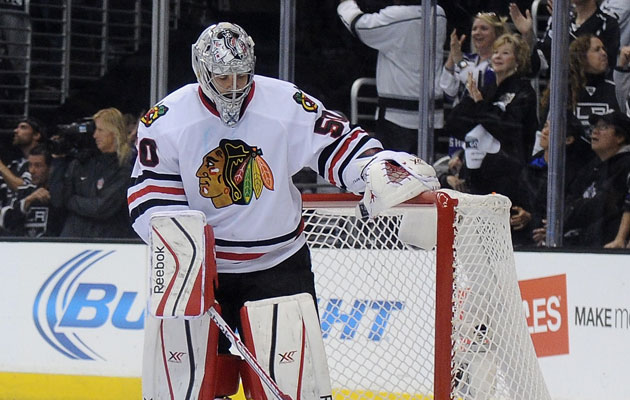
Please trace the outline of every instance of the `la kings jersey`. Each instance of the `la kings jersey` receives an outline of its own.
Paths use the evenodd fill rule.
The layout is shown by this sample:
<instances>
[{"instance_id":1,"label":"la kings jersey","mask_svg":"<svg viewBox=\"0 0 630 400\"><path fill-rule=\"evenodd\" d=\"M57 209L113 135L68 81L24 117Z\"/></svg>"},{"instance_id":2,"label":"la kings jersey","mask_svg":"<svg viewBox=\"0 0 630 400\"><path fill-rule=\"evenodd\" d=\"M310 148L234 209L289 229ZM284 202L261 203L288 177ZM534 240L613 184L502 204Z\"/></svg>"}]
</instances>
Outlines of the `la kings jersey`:
<instances>
[{"instance_id":1,"label":"la kings jersey","mask_svg":"<svg viewBox=\"0 0 630 400\"><path fill-rule=\"evenodd\" d=\"M334 185L357 191L359 173L348 167L351 161L367 149L381 147L380 143L359 128L351 129L346 118L339 114L325 109L320 102L304 93L290 83L255 75L254 84L243 106L245 110L234 128L223 124L212 102L204 96L198 84L187 85L169 95L142 118L138 133L138 157L132 175L136 182L128 190L128 203L134 228L145 241L148 237L149 217L154 211L195 209L203 211L215 234L218 271L240 273L270 268L293 254L305 243L301 214L301 196L291 177L307 165Z\"/></svg>"}]
</instances>

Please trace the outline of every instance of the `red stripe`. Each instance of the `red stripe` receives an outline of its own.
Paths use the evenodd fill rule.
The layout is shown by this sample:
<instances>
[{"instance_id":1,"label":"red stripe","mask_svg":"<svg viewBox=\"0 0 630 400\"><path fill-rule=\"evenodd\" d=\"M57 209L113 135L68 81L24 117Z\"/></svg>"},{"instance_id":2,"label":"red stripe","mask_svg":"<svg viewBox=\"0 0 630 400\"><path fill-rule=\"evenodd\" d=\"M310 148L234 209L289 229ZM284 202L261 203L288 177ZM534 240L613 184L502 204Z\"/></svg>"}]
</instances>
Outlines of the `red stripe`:
<instances>
[{"instance_id":1,"label":"red stripe","mask_svg":"<svg viewBox=\"0 0 630 400\"><path fill-rule=\"evenodd\" d=\"M262 256L267 253L236 253L224 252L216 251L216 258L221 259L233 260L238 261L243 261L256 259Z\"/></svg>"},{"instance_id":2,"label":"red stripe","mask_svg":"<svg viewBox=\"0 0 630 400\"><path fill-rule=\"evenodd\" d=\"M243 306L240 311L241 324L243 332L243 337L242 339L246 347L257 360L255 345L247 306ZM263 384L261 379L257 375L252 368L248 366L248 368L246 368L247 382L244 382L245 387L250 386L250 390L253 398L255 399L268 400L266 393L263 388Z\"/></svg>"},{"instance_id":3,"label":"red stripe","mask_svg":"<svg viewBox=\"0 0 630 400\"><path fill-rule=\"evenodd\" d=\"M177 256L175 252L171 248L165 240L154 227L153 230L159 237L162 242L172 255L176 264L176 267L168 286L166 290L163 295L157 310L156 311L156 315L163 315L165 304L169 296L173 286L179 270L179 261Z\"/></svg>"},{"instance_id":4,"label":"red stripe","mask_svg":"<svg viewBox=\"0 0 630 400\"><path fill-rule=\"evenodd\" d=\"M165 321L161 320L159 330L160 338L160 342L164 367L165 372L167 380L167 384L169 391L171 400L175 399L174 395L171 381L170 372L168 365L166 356L165 351L163 325Z\"/></svg>"},{"instance_id":5,"label":"red stripe","mask_svg":"<svg viewBox=\"0 0 630 400\"><path fill-rule=\"evenodd\" d=\"M299 367L299 372L297 392L296 396L296 400L301 400L301 394L303 378L304 367L305 351L305 340L306 332L305 328L304 321L302 321L302 336L301 353L301 357Z\"/></svg>"},{"instance_id":6,"label":"red stripe","mask_svg":"<svg viewBox=\"0 0 630 400\"><path fill-rule=\"evenodd\" d=\"M329 180L331 184L336 185L335 181L333 177L333 170L337 163L342 158L344 154L347 150L351 142L357 138L359 134L365 132L360 129L356 129L352 135L348 138L345 141L341 148L336 152L335 156L332 161L329 168Z\"/></svg>"},{"instance_id":7,"label":"red stripe","mask_svg":"<svg viewBox=\"0 0 630 400\"><path fill-rule=\"evenodd\" d=\"M171 194L178 195L186 195L183 188L164 187L153 185L148 185L142 189L132 194L128 198L128 204L130 204L138 198L152 192L157 193Z\"/></svg>"}]
</instances>

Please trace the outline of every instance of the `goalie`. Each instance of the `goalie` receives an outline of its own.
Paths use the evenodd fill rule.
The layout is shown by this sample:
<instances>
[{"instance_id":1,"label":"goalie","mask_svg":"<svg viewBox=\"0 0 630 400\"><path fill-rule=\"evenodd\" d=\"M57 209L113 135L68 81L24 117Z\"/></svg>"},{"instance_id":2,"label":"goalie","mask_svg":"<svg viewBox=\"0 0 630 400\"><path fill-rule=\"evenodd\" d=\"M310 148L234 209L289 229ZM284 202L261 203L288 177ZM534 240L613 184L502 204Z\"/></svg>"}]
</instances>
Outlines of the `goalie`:
<instances>
[{"instance_id":1,"label":"goalie","mask_svg":"<svg viewBox=\"0 0 630 400\"><path fill-rule=\"evenodd\" d=\"M359 212L369 218L422 192L440 188L432 167L413 155L382 150L382 145L359 127L351 127L346 117L330 110L291 83L254 74L254 42L240 26L224 22L206 28L192 47L192 63L198 82L178 89L156 104L141 120L138 133L138 156L132 175L134 182L128 192L128 203L134 229L147 242L151 241L152 263L150 313L146 321L143 372L143 396L148 399L193 399L227 395L216 384L238 379L238 373L226 376L237 363L228 355L231 342L209 321L207 310L218 302L222 317L231 329L237 329L256 353L267 353L255 344L268 334L277 335L276 325L289 326L293 317L304 321L313 368L300 377L311 381L316 398L330 396L325 361L315 351L321 344L316 308L316 295L309 251L303 231L300 193L291 178L304 167L310 167L333 185L357 193L365 193ZM293 378L277 369L271 376L283 386ZM285 311L273 322L269 307ZM215 259L218 278L216 289L211 266ZM160 270L169 263L177 270ZM260 392L250 395L264 399Z\"/></svg>"}]
</instances>

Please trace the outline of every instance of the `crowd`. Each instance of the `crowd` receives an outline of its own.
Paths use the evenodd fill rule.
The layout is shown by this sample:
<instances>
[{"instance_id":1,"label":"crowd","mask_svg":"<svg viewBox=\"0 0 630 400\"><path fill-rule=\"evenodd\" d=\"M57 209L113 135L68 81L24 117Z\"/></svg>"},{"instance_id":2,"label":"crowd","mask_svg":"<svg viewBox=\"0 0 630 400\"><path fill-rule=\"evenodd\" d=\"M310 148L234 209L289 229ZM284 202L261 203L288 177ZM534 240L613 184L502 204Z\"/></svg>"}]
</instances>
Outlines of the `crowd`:
<instances>
[{"instance_id":1,"label":"crowd","mask_svg":"<svg viewBox=\"0 0 630 400\"><path fill-rule=\"evenodd\" d=\"M553 1L547 0L546 10L549 14L546 31L538 37L534 36L532 15L527 5L510 3L505 16L498 10L481 11L472 20L470 54L462 51L465 35L455 31L451 33L448 55L442 71L440 84L451 107L445 119L445 133L451 136L447 155L436 163L442 187L478 194L500 193L509 197L513 204L510 218L514 247L544 245L546 237L547 180L551 138L549 101L550 86L538 97L532 87L534 78L548 76L551 59L551 30L554 12ZM565 150L563 246L619 248L629 246L630 215L630 113L627 104L630 93L630 30L628 26L630 3L621 1L571 0L569 35L567 124Z\"/></svg>"},{"instance_id":2,"label":"crowd","mask_svg":"<svg viewBox=\"0 0 630 400\"><path fill-rule=\"evenodd\" d=\"M48 138L45 126L34 118L26 118L18 122L15 129L12 143L21 153L7 165L0 161L1 182L0 187L0 236L87 238L130 238L135 236L131 228L127 209L126 192L131 182L130 177L134 156L136 123L134 118L125 117L117 108L106 108L96 112L89 121L63 127Z\"/></svg>"},{"instance_id":3,"label":"crowd","mask_svg":"<svg viewBox=\"0 0 630 400\"><path fill-rule=\"evenodd\" d=\"M511 221L514 246L544 246L546 229L547 171L550 154L550 88L537 95L532 78L549 77L553 16L558 12L548 0L542 10L548 17L545 31L535 35L530 0L512 2L439 2L436 11L436 36L435 89L432 95L436 134L449 144L435 165L442 187L478 194L497 192L508 196L513 204ZM570 0L568 101L566 107L567 124L566 135L564 246L621 248L630 244L630 2L623 0ZM44 125L30 117L16 123L12 149L17 155L0 160L0 234L6 236L117 237L133 237L125 198L137 149L134 143L138 119L109 107L95 112L87 126L90 140L62 145L71 136L62 131L48 138ZM417 152L419 70L422 9L418 1L398 1L377 10L364 10L360 1L341 0L337 9L339 20L362 44L378 51L376 74L379 107L374 135L390 150Z\"/></svg>"}]
</instances>

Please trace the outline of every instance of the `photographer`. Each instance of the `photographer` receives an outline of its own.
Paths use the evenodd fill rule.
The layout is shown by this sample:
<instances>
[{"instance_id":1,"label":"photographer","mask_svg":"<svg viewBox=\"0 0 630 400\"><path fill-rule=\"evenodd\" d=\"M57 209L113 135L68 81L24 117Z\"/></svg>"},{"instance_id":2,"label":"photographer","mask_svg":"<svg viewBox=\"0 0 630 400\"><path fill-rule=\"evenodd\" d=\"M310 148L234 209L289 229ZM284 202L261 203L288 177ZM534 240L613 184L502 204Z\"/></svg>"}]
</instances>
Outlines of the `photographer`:
<instances>
[{"instance_id":1,"label":"photographer","mask_svg":"<svg viewBox=\"0 0 630 400\"><path fill-rule=\"evenodd\" d=\"M127 209L126 190L129 185L131 168L130 149L127 140L127 131L122 113L117 108L106 108L98 111L93 117L93 124L86 124L90 129L83 135L87 138L90 134L94 138L96 150L81 149L75 159L70 162L64 178L63 191L63 201L68 214L60 236L64 237L85 238L123 238L132 236Z\"/></svg>"}]
</instances>

